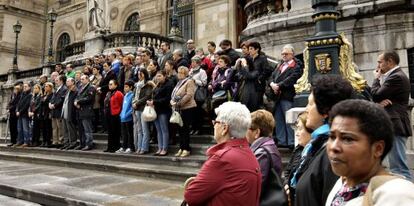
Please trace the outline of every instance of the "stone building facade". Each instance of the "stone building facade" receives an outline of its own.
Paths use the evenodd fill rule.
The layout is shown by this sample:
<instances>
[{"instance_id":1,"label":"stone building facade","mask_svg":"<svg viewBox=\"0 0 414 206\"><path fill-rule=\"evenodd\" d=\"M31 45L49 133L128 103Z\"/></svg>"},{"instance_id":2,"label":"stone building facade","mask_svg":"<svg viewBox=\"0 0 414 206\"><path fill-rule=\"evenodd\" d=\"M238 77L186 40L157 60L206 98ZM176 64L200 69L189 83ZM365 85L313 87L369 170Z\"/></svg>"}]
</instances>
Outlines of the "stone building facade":
<instances>
[{"instance_id":1,"label":"stone building facade","mask_svg":"<svg viewBox=\"0 0 414 206\"><path fill-rule=\"evenodd\" d=\"M55 61L63 61L65 57L63 50L65 45L86 40L88 31L87 0L0 0L0 58L4 60L0 67L0 74L5 74L12 66L15 37L12 26L18 19L23 27L18 39L18 64L20 70L24 70L39 67L46 61L47 50L49 45L50 24L47 20L47 12L54 7L58 14L57 20L54 25L53 36L53 49ZM218 42L225 38L237 42L242 28L237 25L237 11L241 9L236 0L178 0L178 14L184 40L193 38L198 46L207 47L207 41L213 41ZM100 0L106 3L106 12L105 19L107 24L105 29L112 33L120 32L129 30L153 33L168 37L173 5L173 0Z\"/></svg>"},{"instance_id":2,"label":"stone building facade","mask_svg":"<svg viewBox=\"0 0 414 206\"><path fill-rule=\"evenodd\" d=\"M278 58L281 48L288 43L293 45L299 54L305 47L305 39L311 37L315 33L312 17L314 11L310 0L177 0L177 11L184 40L191 38L195 40L197 47L206 47L209 40L217 43L226 38L232 40L236 48L241 40L254 40L261 43L266 54ZM12 26L19 20L23 26L22 30L19 36L18 57L19 70L25 70L42 66L46 59L49 42L50 25L47 20L47 13L52 8L56 9L58 16L53 32L53 48L55 61L63 61L66 57L64 50L65 46L73 43L85 41L90 33L88 29L89 23L87 2L92 0L0 0L0 57L2 61L0 68L0 76L12 68L15 37ZM373 78L372 71L376 66L376 58L381 51L389 49L396 49L401 56L401 67L409 75L414 86L414 0L339 0L338 12L340 13L337 26L337 32L344 33L353 46L354 60L358 67L359 71L370 84ZM112 33L127 31L138 31L152 33L167 37L169 33L174 0L95 0L99 2L105 2L105 31Z\"/></svg>"}]
</instances>

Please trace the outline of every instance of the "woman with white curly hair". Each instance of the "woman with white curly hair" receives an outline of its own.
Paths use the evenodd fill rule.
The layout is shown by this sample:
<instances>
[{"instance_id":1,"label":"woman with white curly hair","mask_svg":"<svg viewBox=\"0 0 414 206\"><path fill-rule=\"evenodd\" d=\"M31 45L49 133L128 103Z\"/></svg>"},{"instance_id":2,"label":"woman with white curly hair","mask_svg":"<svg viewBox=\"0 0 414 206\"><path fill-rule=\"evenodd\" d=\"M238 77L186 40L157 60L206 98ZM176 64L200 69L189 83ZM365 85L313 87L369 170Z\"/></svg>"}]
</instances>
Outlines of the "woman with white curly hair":
<instances>
[{"instance_id":1,"label":"woman with white curly hair","mask_svg":"<svg viewBox=\"0 0 414 206\"><path fill-rule=\"evenodd\" d=\"M185 186L186 187L184 196L186 202L190 205L242 205L251 206L258 205L260 196L261 178L260 167L253 153L250 149L247 141L245 135L251 124L251 116L249 111L246 106L240 103L232 102L226 102L216 109L217 118L212 121L214 128L214 138L218 144L207 150L208 159L204 164L196 177L193 177L187 180Z\"/></svg>"}]
</instances>

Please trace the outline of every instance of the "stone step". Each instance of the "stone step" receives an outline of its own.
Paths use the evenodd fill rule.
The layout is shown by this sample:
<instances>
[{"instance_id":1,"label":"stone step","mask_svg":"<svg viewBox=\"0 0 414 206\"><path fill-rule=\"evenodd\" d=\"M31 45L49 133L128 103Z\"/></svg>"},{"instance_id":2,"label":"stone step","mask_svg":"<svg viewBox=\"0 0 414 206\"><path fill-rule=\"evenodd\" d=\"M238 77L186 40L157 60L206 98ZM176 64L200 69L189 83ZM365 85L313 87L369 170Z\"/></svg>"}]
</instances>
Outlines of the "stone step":
<instances>
[{"instance_id":1,"label":"stone step","mask_svg":"<svg viewBox=\"0 0 414 206\"><path fill-rule=\"evenodd\" d=\"M130 154L105 153L100 150L83 151L73 150L68 151L49 148L29 147L31 148L12 148L8 147L4 144L0 144L0 159L15 161L19 161L40 164L53 165L70 167L82 169L92 169L100 171L119 171L124 174L128 174L153 177L158 177L170 180L185 179L187 174L185 173L176 177L177 173L188 170L194 172L193 175L200 168L207 158L205 155L191 155L187 157L174 157L172 153L167 156L155 156L151 154L142 155ZM285 169L290 157L282 152L282 167ZM132 168L128 167L124 167L131 165ZM136 169L138 168L142 169L142 171ZM144 164L144 167L139 166ZM168 168L163 170L163 167Z\"/></svg>"},{"instance_id":2,"label":"stone step","mask_svg":"<svg viewBox=\"0 0 414 206\"><path fill-rule=\"evenodd\" d=\"M135 176L123 175L117 172L115 173L101 171L35 164L21 162L0 160L0 194L8 196L12 198L4 198L0 195L0 205L15 206L33 206L37 205L54 206L71 206L126 205L179 205L182 200L183 188L183 181L172 181ZM22 201L13 198L17 198L38 204L21 204Z\"/></svg>"},{"instance_id":3,"label":"stone step","mask_svg":"<svg viewBox=\"0 0 414 206\"><path fill-rule=\"evenodd\" d=\"M14 206L38 206L42 205L49 206L65 206L69 205L78 206L98 206L100 205L84 201L51 194L43 192L39 192L35 190L22 188L11 185L0 184L0 194L11 196L7 199L1 198L0 201L1 205ZM17 201L11 198L10 197L17 197L23 199ZM33 202L27 202L31 200Z\"/></svg>"},{"instance_id":4,"label":"stone step","mask_svg":"<svg viewBox=\"0 0 414 206\"><path fill-rule=\"evenodd\" d=\"M213 146L213 144L190 144L192 150L191 151L192 154L197 155L205 155L205 153L209 147ZM94 140L95 148L95 149L100 150L105 150L107 146L107 141L105 140ZM168 150L169 153L171 154L175 154L179 149L179 145L169 145ZM150 144L149 151L151 153L155 153L158 149L158 145L156 144Z\"/></svg>"},{"instance_id":5,"label":"stone step","mask_svg":"<svg viewBox=\"0 0 414 206\"><path fill-rule=\"evenodd\" d=\"M202 135L190 135L190 141L191 143L200 144L215 144L215 143L213 135L208 134L204 134ZM94 140L107 140L107 138L108 138L106 133L93 133L93 136ZM177 135L175 139L178 141L179 140L179 136ZM156 137L155 138L156 140Z\"/></svg>"},{"instance_id":6,"label":"stone step","mask_svg":"<svg viewBox=\"0 0 414 206\"><path fill-rule=\"evenodd\" d=\"M1 205L14 206L42 206L39 204L35 203L19 199L8 196L0 195L0 201ZM6 192L9 192L14 190L12 189L0 186L0 190L1 194L5 194L1 192L3 189L4 188Z\"/></svg>"},{"instance_id":7,"label":"stone step","mask_svg":"<svg viewBox=\"0 0 414 206\"><path fill-rule=\"evenodd\" d=\"M136 153L128 154L106 153L96 149L88 151L70 150L62 150L51 148L30 147L28 148L12 148L8 147L3 144L0 144L0 151L26 154L37 155L48 155L69 157L80 158L86 158L98 160L103 160L124 162L137 163L147 164L162 165L179 167L200 168L206 159L206 156L202 155L191 155L187 157L176 157L172 154L165 156L155 156L152 154L140 155L134 154Z\"/></svg>"},{"instance_id":8,"label":"stone step","mask_svg":"<svg viewBox=\"0 0 414 206\"><path fill-rule=\"evenodd\" d=\"M62 155L62 153L56 152L46 154L30 149L24 149L27 151L22 151L18 149L14 148L8 151L1 146L0 159L9 161L13 161L47 165L72 168L93 170L97 171L114 173L126 175L145 177L178 181L185 181L188 177L195 176L199 169L195 167L183 166L173 166L166 164L154 164L154 162L160 163L160 161L155 161L152 163L142 163L127 161L122 161L110 159L103 159L93 158L87 155L87 153L96 154L95 152L85 152L81 155L76 155L75 152L62 152L65 153L73 153L73 155ZM110 155L117 156L112 154Z\"/></svg>"}]
</instances>

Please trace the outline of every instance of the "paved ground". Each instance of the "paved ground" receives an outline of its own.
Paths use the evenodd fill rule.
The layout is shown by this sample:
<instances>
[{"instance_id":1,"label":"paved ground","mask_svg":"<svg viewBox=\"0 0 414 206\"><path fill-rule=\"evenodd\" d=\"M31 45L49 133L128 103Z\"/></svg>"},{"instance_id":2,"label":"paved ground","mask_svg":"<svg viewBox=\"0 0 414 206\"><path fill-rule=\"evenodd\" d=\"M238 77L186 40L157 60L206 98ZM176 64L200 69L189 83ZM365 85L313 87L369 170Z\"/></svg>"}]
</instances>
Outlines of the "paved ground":
<instances>
[{"instance_id":1,"label":"paved ground","mask_svg":"<svg viewBox=\"0 0 414 206\"><path fill-rule=\"evenodd\" d=\"M101 205L116 206L133 206L147 206L156 205L158 206L179 205L183 196L183 188L181 182L165 181L160 181L151 179L147 179L93 171L72 169L16 162L4 161L0 160L0 185L7 185L23 189L84 201ZM14 202L12 198L4 197L0 197L0 205L36 205L22 202L21 204L18 201ZM8 202L13 202L13 204L8 204Z\"/></svg>"}]
</instances>

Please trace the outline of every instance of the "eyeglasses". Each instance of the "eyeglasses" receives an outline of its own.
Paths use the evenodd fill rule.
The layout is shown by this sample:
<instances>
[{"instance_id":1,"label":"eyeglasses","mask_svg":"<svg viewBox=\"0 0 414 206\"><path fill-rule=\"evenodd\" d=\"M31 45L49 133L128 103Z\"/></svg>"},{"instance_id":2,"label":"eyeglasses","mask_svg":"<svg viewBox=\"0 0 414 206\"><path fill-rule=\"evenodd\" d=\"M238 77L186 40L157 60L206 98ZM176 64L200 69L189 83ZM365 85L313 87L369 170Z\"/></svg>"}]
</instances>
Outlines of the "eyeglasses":
<instances>
[{"instance_id":1,"label":"eyeglasses","mask_svg":"<svg viewBox=\"0 0 414 206\"><path fill-rule=\"evenodd\" d=\"M281 53L281 55L284 55L282 56L293 54L291 53Z\"/></svg>"}]
</instances>

